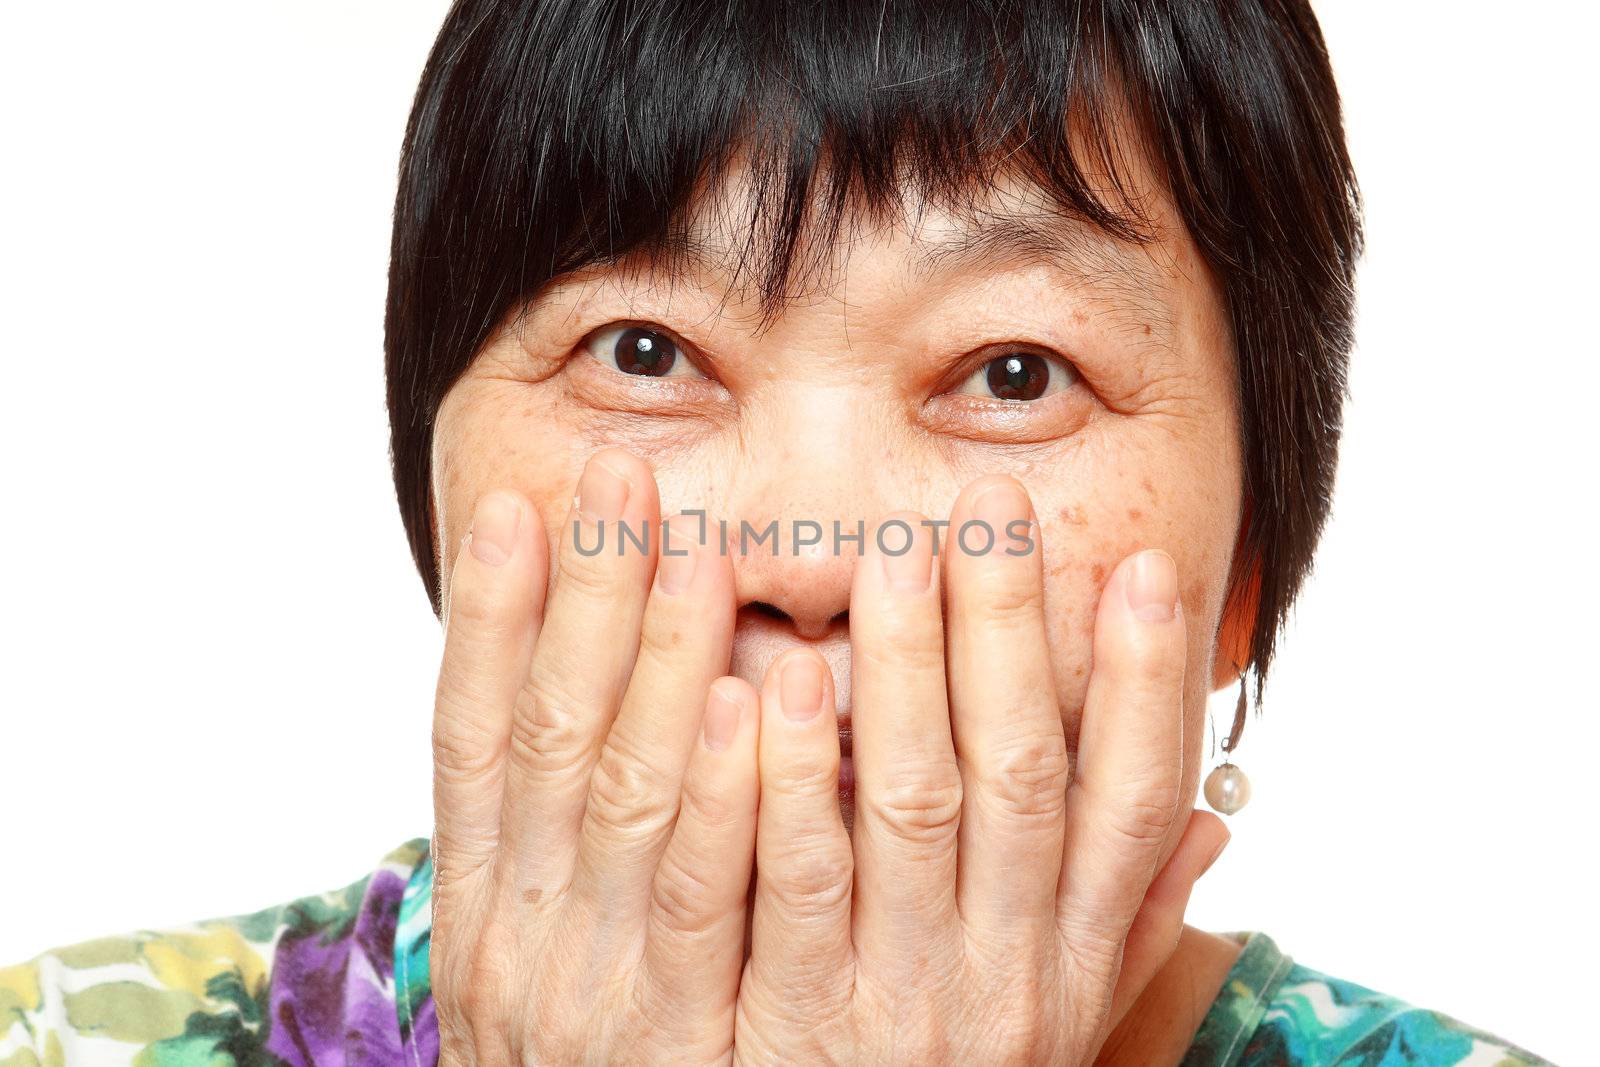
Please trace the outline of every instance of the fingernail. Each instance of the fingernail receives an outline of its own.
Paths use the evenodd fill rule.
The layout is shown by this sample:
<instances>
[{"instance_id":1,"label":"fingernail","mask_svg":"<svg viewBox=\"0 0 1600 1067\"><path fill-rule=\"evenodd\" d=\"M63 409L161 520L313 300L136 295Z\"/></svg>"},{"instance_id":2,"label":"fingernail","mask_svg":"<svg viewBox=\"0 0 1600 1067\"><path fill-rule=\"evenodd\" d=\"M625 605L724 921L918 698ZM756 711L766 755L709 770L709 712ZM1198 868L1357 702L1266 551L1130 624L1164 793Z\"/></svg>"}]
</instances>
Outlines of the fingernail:
<instances>
[{"instance_id":1,"label":"fingernail","mask_svg":"<svg viewBox=\"0 0 1600 1067\"><path fill-rule=\"evenodd\" d=\"M596 459L591 459L586 466L579 483L578 496L578 510L586 518L592 521L614 521L620 518L628 500L630 485L625 479Z\"/></svg>"},{"instance_id":2,"label":"fingernail","mask_svg":"<svg viewBox=\"0 0 1600 1067\"><path fill-rule=\"evenodd\" d=\"M1028 521L1030 512L1026 495L1017 483L1007 480L995 483L983 489L973 502L973 517L987 526L993 538L988 554L999 554L1009 547L1016 552L1011 533L1011 523L1021 520ZM974 539L967 543L981 544L990 536L979 530L968 536Z\"/></svg>"},{"instance_id":3,"label":"fingernail","mask_svg":"<svg viewBox=\"0 0 1600 1067\"><path fill-rule=\"evenodd\" d=\"M780 705L786 717L795 722L805 722L814 717L821 708L823 696L823 682L819 663L813 655L796 655L783 665L780 680Z\"/></svg>"},{"instance_id":4,"label":"fingernail","mask_svg":"<svg viewBox=\"0 0 1600 1067\"><path fill-rule=\"evenodd\" d=\"M880 525L875 535L885 576L892 588L904 592L921 592L928 588L931 575L931 542L923 530L908 520L892 519Z\"/></svg>"},{"instance_id":5,"label":"fingernail","mask_svg":"<svg viewBox=\"0 0 1600 1067\"><path fill-rule=\"evenodd\" d=\"M500 492L491 492L479 500L469 534L469 546L475 558L489 566L501 566L508 560L513 552L520 522L520 506L510 495Z\"/></svg>"},{"instance_id":6,"label":"fingernail","mask_svg":"<svg viewBox=\"0 0 1600 1067\"><path fill-rule=\"evenodd\" d=\"M1153 622L1169 621L1174 617L1178 592L1175 563L1169 554L1159 549L1149 549L1138 554L1135 558L1125 585L1125 593L1128 605L1138 619Z\"/></svg>"},{"instance_id":7,"label":"fingernail","mask_svg":"<svg viewBox=\"0 0 1600 1067\"><path fill-rule=\"evenodd\" d=\"M713 685L708 696L703 729L705 747L712 752L724 751L730 746L737 734L742 710L738 700L723 693L719 686Z\"/></svg>"},{"instance_id":8,"label":"fingernail","mask_svg":"<svg viewBox=\"0 0 1600 1067\"><path fill-rule=\"evenodd\" d=\"M680 535L674 541L669 534L669 525L664 523L662 527L661 544L661 554L657 571L657 581L662 592L668 595L677 595L687 589L691 583L695 572L697 555L696 546L690 538Z\"/></svg>"}]
</instances>

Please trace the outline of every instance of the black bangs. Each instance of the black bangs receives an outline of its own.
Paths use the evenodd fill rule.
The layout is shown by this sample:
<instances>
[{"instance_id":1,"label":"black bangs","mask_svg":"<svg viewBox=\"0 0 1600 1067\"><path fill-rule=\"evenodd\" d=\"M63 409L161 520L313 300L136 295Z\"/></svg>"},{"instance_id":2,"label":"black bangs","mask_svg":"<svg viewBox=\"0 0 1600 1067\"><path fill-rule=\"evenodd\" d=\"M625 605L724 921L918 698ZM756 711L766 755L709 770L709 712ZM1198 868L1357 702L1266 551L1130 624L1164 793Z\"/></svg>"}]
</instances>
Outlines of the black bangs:
<instances>
[{"instance_id":1,"label":"black bangs","mask_svg":"<svg viewBox=\"0 0 1600 1067\"><path fill-rule=\"evenodd\" d=\"M758 297L768 318L820 272L836 241L861 221L895 221L912 202L971 216L1001 172L1031 179L1054 210L1133 242L1152 235L1130 172L1135 159L1156 175L1226 289L1239 355L1250 522L1242 534L1235 588L1262 591L1251 658L1264 669L1283 613L1308 568L1332 486L1360 229L1354 178L1345 153L1336 94L1317 26L1304 2L1282 0L815 0L804 4L733 0L461 0L451 9L424 72L404 142L392 250L385 342L395 478L413 553L438 609L439 577L428 497L431 426L442 398L502 320L557 276L642 254L668 270L697 249L690 218L737 185L743 197L733 247L714 250L732 278Z\"/></svg>"},{"instance_id":2,"label":"black bangs","mask_svg":"<svg viewBox=\"0 0 1600 1067\"><path fill-rule=\"evenodd\" d=\"M485 262L503 265L509 291L525 294L558 274L644 250L670 265L691 240L685 212L698 191L717 195L736 160L748 185L747 213L729 270L758 293L768 315L775 314L795 283L817 276L822 258L862 208L875 222L895 218L907 196L964 216L1002 165L1026 173L1062 210L1129 239L1140 234L1140 219L1125 194L1109 99L1110 59L1084 13L1052 4L888 3L834 0L803 4L615 3L558 0L534 4L462 4L451 17L461 30L442 57L438 108L422 117L411 141L462 147L444 126L453 122L481 132L476 160L438 159L432 169L444 199L471 204L479 256L469 274Z\"/></svg>"}]
</instances>

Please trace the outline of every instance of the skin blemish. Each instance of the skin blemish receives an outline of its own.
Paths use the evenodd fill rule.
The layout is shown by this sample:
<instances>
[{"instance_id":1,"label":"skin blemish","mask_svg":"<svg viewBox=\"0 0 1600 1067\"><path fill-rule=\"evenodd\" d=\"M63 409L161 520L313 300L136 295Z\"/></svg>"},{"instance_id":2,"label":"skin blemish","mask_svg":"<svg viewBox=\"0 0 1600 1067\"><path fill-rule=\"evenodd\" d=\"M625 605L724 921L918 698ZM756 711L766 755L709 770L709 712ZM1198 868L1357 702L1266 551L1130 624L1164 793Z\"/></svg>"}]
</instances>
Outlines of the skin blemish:
<instances>
[{"instance_id":1,"label":"skin blemish","mask_svg":"<svg viewBox=\"0 0 1600 1067\"><path fill-rule=\"evenodd\" d=\"M1083 526L1086 520L1082 508L1076 505L1066 505L1059 513L1059 518L1064 522L1076 526Z\"/></svg>"},{"instance_id":2,"label":"skin blemish","mask_svg":"<svg viewBox=\"0 0 1600 1067\"><path fill-rule=\"evenodd\" d=\"M1130 508L1127 513L1130 520L1138 522L1143 517L1143 513L1140 509L1134 508Z\"/></svg>"},{"instance_id":3,"label":"skin blemish","mask_svg":"<svg viewBox=\"0 0 1600 1067\"><path fill-rule=\"evenodd\" d=\"M524 890L521 896L522 901L527 904L536 904L542 897L543 889L536 887Z\"/></svg>"}]
</instances>

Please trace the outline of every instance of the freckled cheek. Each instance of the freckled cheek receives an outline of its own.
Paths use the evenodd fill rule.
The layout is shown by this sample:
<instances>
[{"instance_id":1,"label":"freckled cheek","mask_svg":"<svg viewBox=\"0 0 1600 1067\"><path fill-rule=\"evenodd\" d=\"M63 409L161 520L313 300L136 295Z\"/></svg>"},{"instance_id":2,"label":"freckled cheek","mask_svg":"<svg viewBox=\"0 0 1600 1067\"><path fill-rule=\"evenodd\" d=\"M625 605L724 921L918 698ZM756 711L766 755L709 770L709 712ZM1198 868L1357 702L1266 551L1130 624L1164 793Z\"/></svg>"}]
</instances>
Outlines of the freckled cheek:
<instances>
[{"instance_id":1,"label":"freckled cheek","mask_svg":"<svg viewBox=\"0 0 1600 1067\"><path fill-rule=\"evenodd\" d=\"M1145 548L1160 547L1173 555L1180 574L1180 592L1189 626L1191 662L1209 653L1209 635L1215 632L1231 534L1222 516L1214 515L1189 493L1164 493L1147 480L1106 486L1091 499L1079 497L1035 501L1041 520L1047 625L1057 686L1063 708L1068 710L1070 728L1075 729L1092 668L1095 623L1102 596L1122 560Z\"/></svg>"},{"instance_id":2,"label":"freckled cheek","mask_svg":"<svg viewBox=\"0 0 1600 1067\"><path fill-rule=\"evenodd\" d=\"M1080 707L1092 664L1093 627L1100 596L1123 553L1119 548L1123 539L1119 533L1091 526L1087 511L1079 504L1068 504L1055 510L1054 518L1041 513L1046 621L1058 689L1065 707Z\"/></svg>"},{"instance_id":3,"label":"freckled cheek","mask_svg":"<svg viewBox=\"0 0 1600 1067\"><path fill-rule=\"evenodd\" d=\"M551 538L552 551L588 452L557 420L538 420L519 410L508 410L502 405L462 405L441 420L436 439L436 500L440 506L440 543L449 555L468 530L477 499L492 489L510 489L522 493L534 506Z\"/></svg>"}]
</instances>

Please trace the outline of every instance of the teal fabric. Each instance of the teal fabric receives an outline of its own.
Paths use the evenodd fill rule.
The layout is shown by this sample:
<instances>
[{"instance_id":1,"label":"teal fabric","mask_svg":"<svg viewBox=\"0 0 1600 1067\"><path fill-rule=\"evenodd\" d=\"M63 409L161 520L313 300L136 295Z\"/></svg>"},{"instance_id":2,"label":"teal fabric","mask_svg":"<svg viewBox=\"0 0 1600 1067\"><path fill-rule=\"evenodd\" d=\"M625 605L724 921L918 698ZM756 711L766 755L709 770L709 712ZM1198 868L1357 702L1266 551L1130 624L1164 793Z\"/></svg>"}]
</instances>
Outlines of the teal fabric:
<instances>
[{"instance_id":1,"label":"teal fabric","mask_svg":"<svg viewBox=\"0 0 1600 1067\"><path fill-rule=\"evenodd\" d=\"M1181 1067L1275 1067L1279 1065L1390 1067L1551 1067L1547 1060L1437 1012L1413 1007L1394 998L1296 964L1265 933L1233 934L1245 944L1197 1033Z\"/></svg>"}]
</instances>

